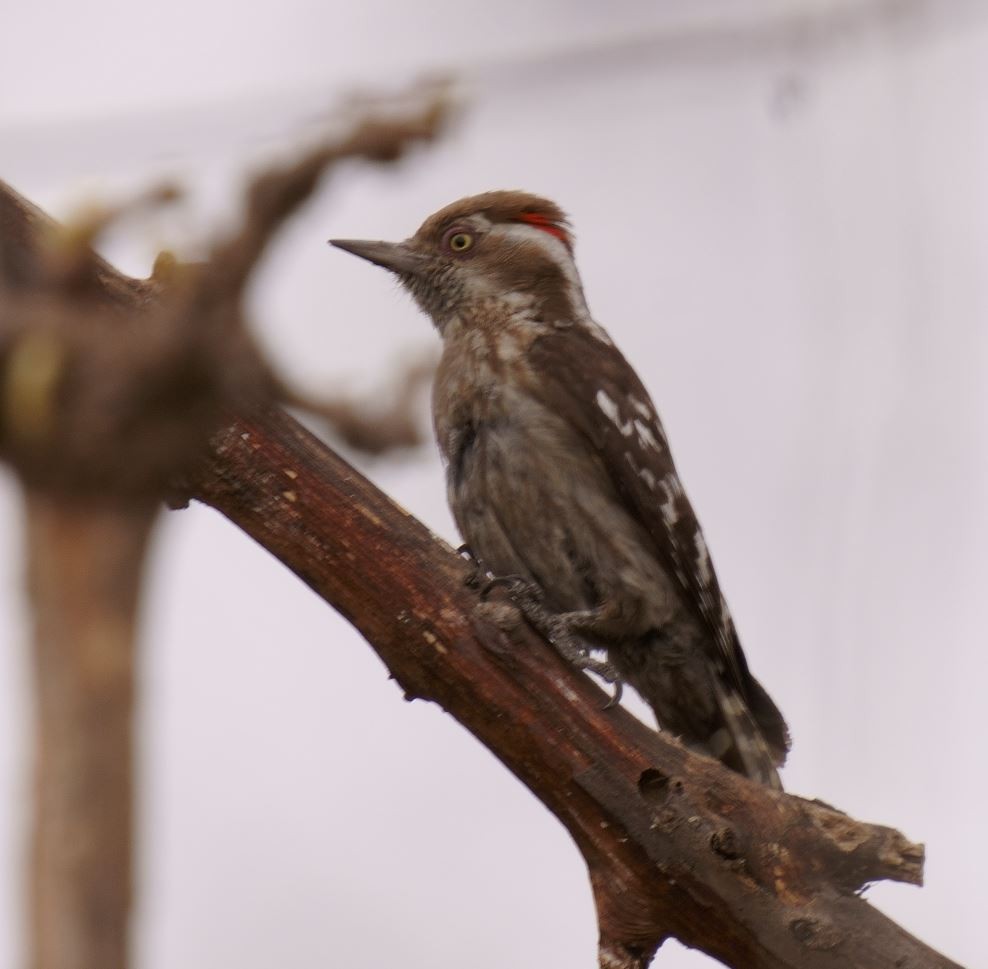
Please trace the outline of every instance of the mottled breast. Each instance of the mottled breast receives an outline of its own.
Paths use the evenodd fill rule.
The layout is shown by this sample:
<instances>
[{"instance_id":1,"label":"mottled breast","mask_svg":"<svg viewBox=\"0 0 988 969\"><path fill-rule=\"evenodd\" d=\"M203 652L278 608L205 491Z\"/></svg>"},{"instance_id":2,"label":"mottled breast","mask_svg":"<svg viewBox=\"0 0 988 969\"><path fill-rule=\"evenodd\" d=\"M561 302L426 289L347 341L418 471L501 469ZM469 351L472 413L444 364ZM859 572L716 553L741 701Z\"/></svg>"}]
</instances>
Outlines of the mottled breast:
<instances>
[{"instance_id":1,"label":"mottled breast","mask_svg":"<svg viewBox=\"0 0 988 969\"><path fill-rule=\"evenodd\" d=\"M433 416L436 436L451 485L460 474L481 426L494 427L510 419L511 406L508 402L519 384L533 379L525 357L537 330L525 318L516 324L497 328L481 325L448 328L444 341L444 347L433 388Z\"/></svg>"},{"instance_id":2,"label":"mottled breast","mask_svg":"<svg viewBox=\"0 0 988 969\"><path fill-rule=\"evenodd\" d=\"M675 607L675 598L640 526L625 510L599 453L563 415L549 408L532 387L545 377L535 372L525 356L532 339L528 331L491 334L475 329L447 341L434 390L436 432L446 464L449 503L462 536L477 556L496 574L520 574L538 583L555 609L589 609L620 590L622 600L637 611L638 603L649 602L640 619L648 628L667 621Z\"/></svg>"}]
</instances>

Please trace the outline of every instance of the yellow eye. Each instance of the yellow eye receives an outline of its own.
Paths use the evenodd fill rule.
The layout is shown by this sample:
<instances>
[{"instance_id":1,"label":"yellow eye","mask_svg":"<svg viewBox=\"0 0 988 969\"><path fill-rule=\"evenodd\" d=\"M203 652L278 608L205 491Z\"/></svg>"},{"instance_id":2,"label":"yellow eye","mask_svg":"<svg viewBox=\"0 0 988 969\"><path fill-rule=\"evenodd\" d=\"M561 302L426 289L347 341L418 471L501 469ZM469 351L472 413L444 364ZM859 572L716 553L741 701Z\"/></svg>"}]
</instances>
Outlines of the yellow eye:
<instances>
[{"instance_id":1,"label":"yellow eye","mask_svg":"<svg viewBox=\"0 0 988 969\"><path fill-rule=\"evenodd\" d=\"M451 250L455 252L460 253L467 251L472 247L474 240L473 236L465 232L457 232L451 236L448 243Z\"/></svg>"}]
</instances>

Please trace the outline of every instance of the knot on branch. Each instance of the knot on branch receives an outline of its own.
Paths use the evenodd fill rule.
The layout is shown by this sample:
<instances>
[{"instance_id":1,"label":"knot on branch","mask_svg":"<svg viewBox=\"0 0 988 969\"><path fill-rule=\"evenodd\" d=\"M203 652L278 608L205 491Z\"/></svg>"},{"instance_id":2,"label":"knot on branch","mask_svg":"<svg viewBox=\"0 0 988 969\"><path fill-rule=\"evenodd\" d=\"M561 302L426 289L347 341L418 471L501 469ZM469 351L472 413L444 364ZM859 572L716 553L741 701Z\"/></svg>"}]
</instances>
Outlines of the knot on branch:
<instances>
[{"instance_id":1,"label":"knot on branch","mask_svg":"<svg viewBox=\"0 0 988 969\"><path fill-rule=\"evenodd\" d=\"M793 918L789 924L789 928L793 936L807 948L824 951L832 949L838 946L842 940L840 932L828 921L819 917L811 916Z\"/></svg>"}]
</instances>

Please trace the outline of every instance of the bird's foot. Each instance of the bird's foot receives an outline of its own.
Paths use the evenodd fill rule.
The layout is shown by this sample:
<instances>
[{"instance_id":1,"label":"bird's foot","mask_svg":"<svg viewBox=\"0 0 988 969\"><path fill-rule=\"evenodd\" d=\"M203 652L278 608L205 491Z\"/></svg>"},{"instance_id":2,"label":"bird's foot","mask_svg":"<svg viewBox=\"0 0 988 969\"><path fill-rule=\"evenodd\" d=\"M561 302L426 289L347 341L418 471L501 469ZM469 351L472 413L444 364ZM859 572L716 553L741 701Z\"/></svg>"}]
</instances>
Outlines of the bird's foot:
<instances>
[{"instance_id":1,"label":"bird's foot","mask_svg":"<svg viewBox=\"0 0 988 969\"><path fill-rule=\"evenodd\" d=\"M480 589L484 581L490 577L490 573L479 558L475 556L469 545L463 544L456 549L456 554L473 567L464 580L464 585L472 589Z\"/></svg>"},{"instance_id":2,"label":"bird's foot","mask_svg":"<svg viewBox=\"0 0 988 969\"><path fill-rule=\"evenodd\" d=\"M542 605L543 595L538 586L533 582L520 575L510 574L511 575L490 576L480 589L481 598L487 598L496 588L504 588L511 600L541 632L540 622L548 622L551 615Z\"/></svg>"},{"instance_id":3,"label":"bird's foot","mask_svg":"<svg viewBox=\"0 0 988 969\"><path fill-rule=\"evenodd\" d=\"M590 650L574 632L567 621L569 614L559 614L553 618L549 631L544 633L562 657L578 669L593 673L614 687L614 692L604 709L609 709L619 705L623 693L623 683L617 670L610 662L598 659L590 654Z\"/></svg>"},{"instance_id":4,"label":"bird's foot","mask_svg":"<svg viewBox=\"0 0 988 969\"><path fill-rule=\"evenodd\" d=\"M555 613L545 607L541 590L533 583L521 576L511 575L491 578L481 591L481 596L486 596L495 588L502 587L506 589L511 599L531 626L547 639L564 659L578 669L593 673L614 687L614 692L604 709L611 708L619 704L623 691L623 685L618 672L611 663L592 656L590 648L578 633L579 624L588 617L584 612Z\"/></svg>"}]
</instances>

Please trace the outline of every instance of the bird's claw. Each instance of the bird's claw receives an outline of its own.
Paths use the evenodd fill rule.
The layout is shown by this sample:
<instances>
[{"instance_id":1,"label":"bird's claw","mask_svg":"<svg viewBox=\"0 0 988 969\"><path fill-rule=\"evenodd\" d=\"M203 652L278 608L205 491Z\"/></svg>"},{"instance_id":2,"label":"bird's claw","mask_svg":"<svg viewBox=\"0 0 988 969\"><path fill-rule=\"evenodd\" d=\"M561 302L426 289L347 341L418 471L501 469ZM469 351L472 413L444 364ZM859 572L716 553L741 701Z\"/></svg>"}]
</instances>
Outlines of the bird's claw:
<instances>
[{"instance_id":1,"label":"bird's claw","mask_svg":"<svg viewBox=\"0 0 988 969\"><path fill-rule=\"evenodd\" d=\"M605 660L600 660L590 655L589 648L576 637L564 615L553 617L545 633L561 656L576 668L595 674L607 683L614 685L614 692L603 709L610 709L619 705L623 692L623 685L620 675L614 666Z\"/></svg>"},{"instance_id":2,"label":"bird's claw","mask_svg":"<svg viewBox=\"0 0 988 969\"><path fill-rule=\"evenodd\" d=\"M613 693L601 709L608 710L619 706L623 693L623 683L616 669L608 662L585 655L580 659L572 664L579 669L596 674L607 684L613 687Z\"/></svg>"},{"instance_id":3,"label":"bird's claw","mask_svg":"<svg viewBox=\"0 0 988 969\"><path fill-rule=\"evenodd\" d=\"M470 546L465 543L456 548L457 555L473 567L464 580L464 585L472 589L481 589L482 581L489 577L489 572L480 559L475 556ZM481 590L481 594L486 595L485 591Z\"/></svg>"},{"instance_id":4,"label":"bird's claw","mask_svg":"<svg viewBox=\"0 0 988 969\"><path fill-rule=\"evenodd\" d=\"M481 597L486 598L497 588L504 588L512 600L527 617L532 619L537 628L541 628L538 624L539 615L542 611L541 606L542 593L535 584L520 575L513 574L490 577L480 590Z\"/></svg>"},{"instance_id":5,"label":"bird's claw","mask_svg":"<svg viewBox=\"0 0 988 969\"><path fill-rule=\"evenodd\" d=\"M614 691L612 695L602 709L607 710L615 708L619 706L623 695L623 682L617 674L614 679L607 681L613 685Z\"/></svg>"},{"instance_id":6,"label":"bird's claw","mask_svg":"<svg viewBox=\"0 0 988 969\"><path fill-rule=\"evenodd\" d=\"M534 583L520 575L492 576L479 590L481 597L486 598L495 588L505 588L511 599L531 625L552 644L556 650L565 660L578 669L595 674L614 687L614 692L603 709L611 709L619 704L623 693L623 685L618 672L611 663L591 656L589 647L579 639L573 628L572 615L553 613L544 607L542 591Z\"/></svg>"}]
</instances>

